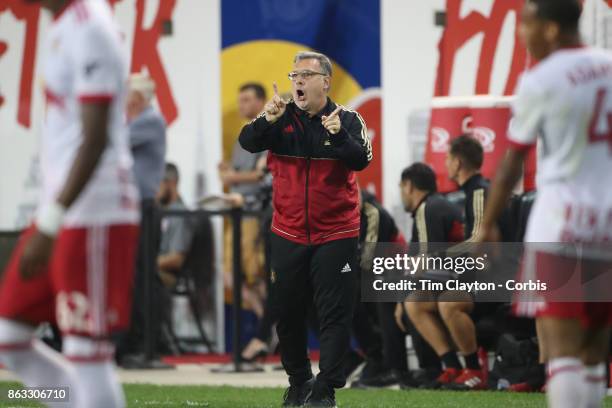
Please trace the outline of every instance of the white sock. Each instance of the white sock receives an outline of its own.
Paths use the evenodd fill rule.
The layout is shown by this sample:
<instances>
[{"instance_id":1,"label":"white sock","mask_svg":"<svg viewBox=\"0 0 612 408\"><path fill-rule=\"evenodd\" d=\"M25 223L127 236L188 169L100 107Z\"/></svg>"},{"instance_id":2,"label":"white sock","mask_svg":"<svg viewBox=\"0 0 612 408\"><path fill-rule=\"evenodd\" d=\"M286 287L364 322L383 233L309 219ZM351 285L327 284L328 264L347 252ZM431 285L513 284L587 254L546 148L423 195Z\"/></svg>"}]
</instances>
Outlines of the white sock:
<instances>
[{"instance_id":1,"label":"white sock","mask_svg":"<svg viewBox=\"0 0 612 408\"><path fill-rule=\"evenodd\" d=\"M585 380L587 392L587 408L600 408L607 391L606 374L606 368L604 363L591 366L585 366Z\"/></svg>"},{"instance_id":2,"label":"white sock","mask_svg":"<svg viewBox=\"0 0 612 408\"><path fill-rule=\"evenodd\" d=\"M123 390L118 380L112 359L113 349L111 342L75 336L67 336L64 341L64 353L73 364L78 378L79 390L79 407L88 408L121 408L126 406Z\"/></svg>"},{"instance_id":3,"label":"white sock","mask_svg":"<svg viewBox=\"0 0 612 408\"><path fill-rule=\"evenodd\" d=\"M586 392L587 394L586 384L584 380L584 367L580 359L572 357L554 358L548 364L547 400L549 408L584 408L587 400Z\"/></svg>"},{"instance_id":4,"label":"white sock","mask_svg":"<svg viewBox=\"0 0 612 408\"><path fill-rule=\"evenodd\" d=\"M64 357L41 341L33 338L34 329L28 326L5 319L0 319L0 361L20 378L27 387L69 387L69 396L70 404L62 403L55 404L47 403L50 407L59 406L63 407L72 406L78 406L73 395L76 388L76 378L74 369Z\"/></svg>"}]
</instances>

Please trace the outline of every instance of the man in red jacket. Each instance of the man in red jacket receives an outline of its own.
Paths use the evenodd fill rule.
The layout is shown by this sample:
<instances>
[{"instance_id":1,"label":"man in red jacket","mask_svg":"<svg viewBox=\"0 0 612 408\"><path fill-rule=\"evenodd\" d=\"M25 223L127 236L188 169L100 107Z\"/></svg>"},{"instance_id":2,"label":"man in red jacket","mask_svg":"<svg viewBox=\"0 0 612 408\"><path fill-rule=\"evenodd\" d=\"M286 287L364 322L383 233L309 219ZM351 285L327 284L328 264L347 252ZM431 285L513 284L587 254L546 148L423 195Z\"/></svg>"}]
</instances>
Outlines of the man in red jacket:
<instances>
[{"instance_id":1,"label":"man in red jacket","mask_svg":"<svg viewBox=\"0 0 612 408\"><path fill-rule=\"evenodd\" d=\"M364 169L372 158L371 146L364 121L359 114L336 104L328 98L332 73L331 61L324 55L312 52L299 52L294 59L294 70L288 74L292 84L293 101L281 100L275 85L275 94L258 117L242 129L239 139L243 148L252 153L269 150L268 165L273 176L272 267L271 304L279 318L277 329L280 342L282 362L289 377L290 386L284 395L284 406L335 406L334 388L342 388L346 381L342 363L348 350L352 315L353 274L357 267L356 260L360 221L359 196L355 172ZM320 324L320 372L314 381L307 352L307 336L306 315L313 301Z\"/></svg>"}]
</instances>

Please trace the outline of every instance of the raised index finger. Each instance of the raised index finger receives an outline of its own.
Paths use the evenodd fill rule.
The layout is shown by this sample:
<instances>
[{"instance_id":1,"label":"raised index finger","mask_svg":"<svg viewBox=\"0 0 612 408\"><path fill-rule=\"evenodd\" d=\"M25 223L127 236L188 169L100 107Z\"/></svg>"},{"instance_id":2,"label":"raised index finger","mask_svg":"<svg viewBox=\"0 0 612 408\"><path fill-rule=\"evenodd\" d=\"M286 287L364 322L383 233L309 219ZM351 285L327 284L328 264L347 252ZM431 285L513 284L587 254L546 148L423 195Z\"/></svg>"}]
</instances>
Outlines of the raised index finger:
<instances>
[{"instance_id":1,"label":"raised index finger","mask_svg":"<svg viewBox=\"0 0 612 408\"><path fill-rule=\"evenodd\" d=\"M275 95L279 95L278 88L276 82L273 82L273 90Z\"/></svg>"},{"instance_id":2,"label":"raised index finger","mask_svg":"<svg viewBox=\"0 0 612 408\"><path fill-rule=\"evenodd\" d=\"M338 115L339 111L342 109L339 105L328 117L328 119L334 116Z\"/></svg>"}]
</instances>

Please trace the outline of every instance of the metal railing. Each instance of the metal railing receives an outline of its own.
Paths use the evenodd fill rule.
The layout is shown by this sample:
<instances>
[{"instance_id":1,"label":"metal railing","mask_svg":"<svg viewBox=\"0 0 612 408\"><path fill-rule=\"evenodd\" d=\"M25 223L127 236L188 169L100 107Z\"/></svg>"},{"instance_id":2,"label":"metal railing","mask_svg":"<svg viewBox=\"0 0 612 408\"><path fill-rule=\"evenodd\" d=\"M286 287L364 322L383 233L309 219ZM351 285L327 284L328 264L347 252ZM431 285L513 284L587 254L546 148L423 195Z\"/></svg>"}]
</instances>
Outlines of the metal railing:
<instances>
[{"instance_id":1,"label":"metal railing","mask_svg":"<svg viewBox=\"0 0 612 408\"><path fill-rule=\"evenodd\" d=\"M230 208L232 209L208 210L204 209L190 210L158 210L161 218L171 216L190 217L201 217L220 216L230 218L232 227L232 280L233 284L232 297L232 359L234 367L234 371L239 372L243 371L241 357L241 322L242 296L241 290L242 284L242 251L241 247L242 235L242 216L258 217L262 214L257 211L247 211L240 208ZM150 362L154 357L154 346L153 319L156 317L152 315L153 307L152 279L157 270L155 261L157 254L153 249L155 214L153 208L150 212L142 214L143 218L141 233L146 237L143 250L145 259L143 297L145 305L144 338L144 345L145 359Z\"/></svg>"}]
</instances>

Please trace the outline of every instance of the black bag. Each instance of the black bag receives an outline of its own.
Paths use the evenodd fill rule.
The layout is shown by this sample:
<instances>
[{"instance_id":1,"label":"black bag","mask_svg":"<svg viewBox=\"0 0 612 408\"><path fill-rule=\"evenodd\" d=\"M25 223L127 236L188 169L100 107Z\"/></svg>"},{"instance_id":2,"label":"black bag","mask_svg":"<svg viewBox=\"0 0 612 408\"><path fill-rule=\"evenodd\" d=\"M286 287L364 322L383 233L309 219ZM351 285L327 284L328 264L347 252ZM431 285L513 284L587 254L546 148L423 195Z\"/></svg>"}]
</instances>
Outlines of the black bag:
<instances>
[{"instance_id":1,"label":"black bag","mask_svg":"<svg viewBox=\"0 0 612 408\"><path fill-rule=\"evenodd\" d=\"M489 388L502 390L507 388L511 385L521 383L527 383L534 389L539 389L545 384L545 371L543 365L539 363L539 354L537 338L533 337L519 340L513 334L503 334L499 339L493 367L489 375Z\"/></svg>"}]
</instances>

